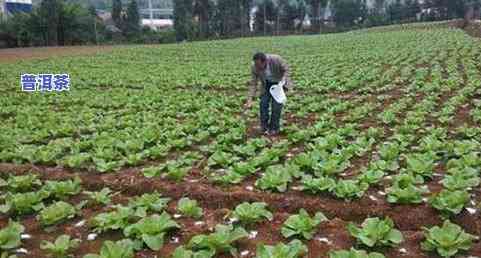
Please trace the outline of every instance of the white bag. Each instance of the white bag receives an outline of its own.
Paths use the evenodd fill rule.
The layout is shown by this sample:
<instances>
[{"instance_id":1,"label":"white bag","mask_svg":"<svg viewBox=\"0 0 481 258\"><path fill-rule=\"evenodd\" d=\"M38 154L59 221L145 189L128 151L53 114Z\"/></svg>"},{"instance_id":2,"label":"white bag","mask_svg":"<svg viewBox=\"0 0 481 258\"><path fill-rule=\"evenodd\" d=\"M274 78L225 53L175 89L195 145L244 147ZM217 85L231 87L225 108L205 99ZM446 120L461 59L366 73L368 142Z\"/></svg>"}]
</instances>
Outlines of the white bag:
<instances>
[{"instance_id":1,"label":"white bag","mask_svg":"<svg viewBox=\"0 0 481 258\"><path fill-rule=\"evenodd\" d=\"M284 83L281 81L279 84L273 85L270 88L270 92L275 101L280 104L284 104L286 102L287 98L283 88Z\"/></svg>"}]
</instances>

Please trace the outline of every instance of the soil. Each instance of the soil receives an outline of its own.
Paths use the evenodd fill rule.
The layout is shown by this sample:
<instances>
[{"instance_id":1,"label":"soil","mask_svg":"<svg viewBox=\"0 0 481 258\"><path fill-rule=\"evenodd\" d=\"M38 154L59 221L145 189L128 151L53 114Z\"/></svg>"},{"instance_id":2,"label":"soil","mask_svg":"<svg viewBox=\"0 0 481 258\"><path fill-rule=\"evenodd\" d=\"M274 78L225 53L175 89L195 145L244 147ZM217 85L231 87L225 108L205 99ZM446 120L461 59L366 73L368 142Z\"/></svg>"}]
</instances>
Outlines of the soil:
<instances>
[{"instance_id":1,"label":"soil","mask_svg":"<svg viewBox=\"0 0 481 258\"><path fill-rule=\"evenodd\" d=\"M403 233L405 240L399 247L380 250L388 257L438 257L434 254L423 252L420 248L420 243L423 239L422 228L442 224L442 219L438 212L426 204L412 205L394 205L387 203L381 192L386 190L384 186L371 187L360 200L344 201L327 194L311 195L290 189L285 193L268 193L248 188L253 186L256 178L248 178L238 185L226 187L214 185L201 176L200 165L191 172L184 182L176 182L158 178L146 178L142 176L141 168L125 168L113 174L102 174L92 171L72 170L58 167L31 165L0 164L0 173L11 174L37 173L42 180L64 180L79 176L82 180L84 189L92 191L107 187L121 193L115 197L115 203L125 203L128 198L150 192L157 191L173 199L168 209L169 214L175 214L175 204L178 199L186 196L198 201L204 211L203 225L197 226L194 219L182 218L175 220L183 226L181 230L169 234L163 248L158 252L144 250L137 252L136 257L166 257L181 244L187 244L192 236L200 234L208 234L216 224L226 222L225 215L239 203L257 201L266 202L274 214L274 220L268 223L259 223L246 229L258 231L256 238L241 240L237 246L238 250L250 252L243 257L254 257L256 247L261 243L274 244L285 240L280 233L283 223L287 217L298 212L302 208L311 213L321 211L331 220L322 223L313 239L304 242L309 248L309 257L326 257L330 250L347 249L354 245L360 248L346 230L347 222L361 223L365 218L376 216L392 218L396 226ZM88 220L99 213L108 210L108 207L86 207L80 216L59 225L50 232L46 232L38 223L34 216L21 216L21 221L26 227L26 232L34 237L23 241L23 247L27 249L31 257L46 257L46 253L38 247L42 239L52 241L58 236L65 233L83 240L79 248L74 252L76 258L88 253L98 253L103 241L122 239L122 232L110 232L101 234L93 241L86 241L87 236L91 231L88 226L78 227L73 226L81 220ZM481 235L481 224L478 213L470 214L465 211L452 220L473 234ZM348 171L350 176L354 175L359 169L369 161L370 157L366 155L353 161L354 167ZM392 97L380 106L381 110L403 97L399 90L384 92ZM467 254L481 256L481 243L476 243ZM311 124L315 118L309 115L304 122L294 117L288 118L291 122ZM427 184L433 193L440 191L440 183L434 180ZM379 122L372 117L367 117L364 124L380 127ZM292 148L292 153L297 153L305 147L301 144ZM0 225L6 225L8 217L0 217ZM78 203L82 197L77 197L69 200L73 203ZM251 137L255 137L253 126L248 129ZM385 129L386 134L383 138L389 136L390 128L380 126ZM479 192L475 192L474 200L481 200ZM437 167L436 172L443 173L444 167ZM226 254L217 257L231 257Z\"/></svg>"},{"instance_id":2,"label":"soil","mask_svg":"<svg viewBox=\"0 0 481 258\"><path fill-rule=\"evenodd\" d=\"M481 21L479 20L475 20L477 21L471 21L463 28L466 32L469 35L473 37L480 38L481 38Z\"/></svg>"},{"instance_id":3,"label":"soil","mask_svg":"<svg viewBox=\"0 0 481 258\"><path fill-rule=\"evenodd\" d=\"M404 206L388 204L378 191L383 191L383 187L371 187L362 199L348 202L325 195L314 196L291 190L285 193L266 193L255 190L251 191L246 189L248 185L252 185L252 181L248 180L239 186L221 187L202 181L195 184L184 182L178 183L158 178L148 179L143 177L136 168L119 174L106 174L74 173L60 169L25 165L0 164L1 173L14 172L15 174L36 173L43 180L64 180L78 175L82 180L84 188L88 190L99 190L106 186L121 193L114 198L115 203L124 203L130 197L150 192L157 191L174 200L168 208L170 214L176 214L175 205L177 199L187 196L198 201L205 212L204 225L200 226L195 225L195 220L184 218L177 220L182 226L182 230L168 235L169 239L178 238L179 242L170 241L157 253L161 257L172 252L178 245L187 243L192 236L203 233L208 233L216 224L224 222L228 210L243 202L265 201L274 213L274 220L268 223L260 223L250 228L259 232L255 239L244 240L239 243L238 249L242 251L248 250L250 255L244 257L253 257L256 247L259 243L274 244L284 239L280 234L283 221L290 215L297 213L302 207L312 214L321 211L332 220L322 223L314 239L306 242L310 251L309 257L326 257L329 250L348 248L356 243L346 230L345 225L350 221L359 223L368 217L377 216L381 217L390 216L407 239L400 247L384 250L388 257L437 257L423 252L419 249L419 243L423 240L422 227L428 227L442 223L439 213L426 204ZM87 220L98 213L108 210L108 207L97 206L84 208L81 216L57 226L53 232L46 232L38 223L34 216L25 216L20 220L26 227L26 232L34 237L24 241L24 247L35 257L45 257L45 253L38 247L41 240L54 240L58 235L66 233L84 240L75 254L78 258L87 253L98 252L103 240L121 239L121 232L116 232L100 234L94 242L85 240L90 231L88 226L80 227L73 226L82 219ZM473 215L465 212L453 218L454 222L463 226L470 233L481 234L481 224L478 213ZM477 242L468 254L481 256L481 245ZM155 252L143 251L138 253L136 257L151 257ZM5 216L0 218L0 224L5 225L9 219ZM77 197L70 200L73 204L79 202L82 197ZM398 251L403 247L409 253L403 254ZM323 242L318 239L327 238L330 243Z\"/></svg>"},{"instance_id":4,"label":"soil","mask_svg":"<svg viewBox=\"0 0 481 258\"><path fill-rule=\"evenodd\" d=\"M111 51L115 48L112 46L69 46L67 47L38 47L20 48L16 48L0 49L0 63L11 63L23 60L38 59L45 59L53 57L66 56L89 55L94 55L101 52L106 52Z\"/></svg>"}]
</instances>

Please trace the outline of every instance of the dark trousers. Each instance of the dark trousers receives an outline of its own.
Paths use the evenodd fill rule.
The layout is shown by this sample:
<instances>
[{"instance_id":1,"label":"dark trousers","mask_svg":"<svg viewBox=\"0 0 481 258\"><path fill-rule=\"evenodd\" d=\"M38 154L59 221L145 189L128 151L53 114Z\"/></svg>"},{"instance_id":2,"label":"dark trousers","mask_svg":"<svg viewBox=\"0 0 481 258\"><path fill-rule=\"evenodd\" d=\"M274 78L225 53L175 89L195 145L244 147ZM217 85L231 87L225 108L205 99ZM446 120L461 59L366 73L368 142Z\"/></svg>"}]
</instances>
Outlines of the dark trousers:
<instances>
[{"instance_id":1,"label":"dark trousers","mask_svg":"<svg viewBox=\"0 0 481 258\"><path fill-rule=\"evenodd\" d=\"M280 128L280 123L281 113L283 105L276 102L271 95L269 90L271 86L277 84L277 82L266 81L265 86L266 87L264 93L260 98L260 113L261 127L263 131L268 131L266 130L274 131L278 132ZM272 106L272 109L270 115L269 112L270 106Z\"/></svg>"}]
</instances>

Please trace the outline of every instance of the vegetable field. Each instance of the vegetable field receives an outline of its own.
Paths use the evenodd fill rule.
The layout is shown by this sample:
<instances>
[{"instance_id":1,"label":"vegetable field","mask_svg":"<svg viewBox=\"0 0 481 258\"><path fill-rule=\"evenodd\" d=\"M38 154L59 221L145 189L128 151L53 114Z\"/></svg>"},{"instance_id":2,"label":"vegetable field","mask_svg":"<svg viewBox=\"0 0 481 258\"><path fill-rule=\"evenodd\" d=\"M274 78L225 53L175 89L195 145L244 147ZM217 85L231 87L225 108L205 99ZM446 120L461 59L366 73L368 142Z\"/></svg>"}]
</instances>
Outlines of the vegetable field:
<instances>
[{"instance_id":1,"label":"vegetable field","mask_svg":"<svg viewBox=\"0 0 481 258\"><path fill-rule=\"evenodd\" d=\"M414 257L481 257L480 181L481 161L481 42L458 30L423 24L413 24L339 34L226 40L155 46L137 46L118 48L92 56L59 57L42 60L27 60L0 65L0 245L1 257L74 257L95 258L169 257L180 258L239 257L278 258L313 257L347 258ZM295 88L289 95L284 111L280 137L265 137L258 132L258 101L251 110L244 110L252 54L258 50L281 55L290 65ZM70 92L21 92L19 76L24 73L70 73Z\"/></svg>"}]
</instances>

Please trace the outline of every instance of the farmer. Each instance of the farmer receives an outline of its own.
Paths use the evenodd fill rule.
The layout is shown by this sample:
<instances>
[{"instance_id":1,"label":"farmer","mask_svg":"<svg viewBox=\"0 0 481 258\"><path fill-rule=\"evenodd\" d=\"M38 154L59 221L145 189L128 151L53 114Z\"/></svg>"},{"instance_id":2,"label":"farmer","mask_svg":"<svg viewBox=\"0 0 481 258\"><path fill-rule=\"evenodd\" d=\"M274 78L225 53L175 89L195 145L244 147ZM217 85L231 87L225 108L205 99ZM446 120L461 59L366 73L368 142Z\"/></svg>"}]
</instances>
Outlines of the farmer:
<instances>
[{"instance_id":1,"label":"farmer","mask_svg":"<svg viewBox=\"0 0 481 258\"><path fill-rule=\"evenodd\" d=\"M283 104L278 103L272 96L269 90L271 86L281 83L285 92L291 89L293 85L290 79L290 72L289 67L285 61L280 56L271 54L257 53L253 56L253 63L251 67L251 74L252 78L249 84L249 88L247 101L244 107L249 108L253 105L253 98L257 95L258 81L261 81L260 98L260 121L262 132L267 135L278 135L280 128L280 121ZM270 115L269 113L270 105L272 110Z\"/></svg>"}]
</instances>

